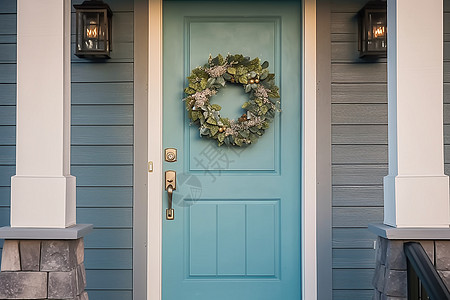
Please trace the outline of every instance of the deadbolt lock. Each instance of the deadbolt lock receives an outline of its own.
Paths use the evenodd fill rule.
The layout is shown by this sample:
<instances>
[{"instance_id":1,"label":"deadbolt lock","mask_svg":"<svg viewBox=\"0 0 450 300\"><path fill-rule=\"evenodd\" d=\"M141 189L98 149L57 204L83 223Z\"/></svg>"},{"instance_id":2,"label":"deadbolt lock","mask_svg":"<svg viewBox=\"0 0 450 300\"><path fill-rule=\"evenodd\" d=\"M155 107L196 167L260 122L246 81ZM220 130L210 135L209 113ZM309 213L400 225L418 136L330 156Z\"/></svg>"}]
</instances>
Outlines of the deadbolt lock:
<instances>
[{"instance_id":1,"label":"deadbolt lock","mask_svg":"<svg viewBox=\"0 0 450 300\"><path fill-rule=\"evenodd\" d=\"M177 160L177 149L173 148L166 148L165 151L165 161L168 162L176 162Z\"/></svg>"}]
</instances>

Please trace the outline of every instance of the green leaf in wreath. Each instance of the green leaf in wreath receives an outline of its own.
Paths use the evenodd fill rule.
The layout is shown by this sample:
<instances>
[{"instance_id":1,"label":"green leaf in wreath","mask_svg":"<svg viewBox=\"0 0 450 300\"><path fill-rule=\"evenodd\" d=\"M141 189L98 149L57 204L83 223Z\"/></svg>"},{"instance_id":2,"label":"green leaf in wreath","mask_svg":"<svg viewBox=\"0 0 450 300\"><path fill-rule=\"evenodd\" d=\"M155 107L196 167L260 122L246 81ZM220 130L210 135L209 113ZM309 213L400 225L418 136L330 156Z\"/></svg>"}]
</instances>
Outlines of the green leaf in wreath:
<instances>
[{"instance_id":1,"label":"green leaf in wreath","mask_svg":"<svg viewBox=\"0 0 450 300\"><path fill-rule=\"evenodd\" d=\"M184 90L186 94L192 95L193 94L196 92L195 90L189 87L186 87L188 88L184 88L186 89Z\"/></svg>"},{"instance_id":2,"label":"green leaf in wreath","mask_svg":"<svg viewBox=\"0 0 450 300\"><path fill-rule=\"evenodd\" d=\"M244 138L248 138L250 133L249 130L243 130L238 133Z\"/></svg>"},{"instance_id":3,"label":"green leaf in wreath","mask_svg":"<svg viewBox=\"0 0 450 300\"><path fill-rule=\"evenodd\" d=\"M221 110L221 106L217 104L212 104L211 107L216 111L220 111Z\"/></svg>"},{"instance_id":4,"label":"green leaf in wreath","mask_svg":"<svg viewBox=\"0 0 450 300\"><path fill-rule=\"evenodd\" d=\"M199 67L199 68L194 69L192 72L194 76L199 78L201 79L205 78L206 80L208 77L208 73L207 75L206 71Z\"/></svg>"},{"instance_id":5,"label":"green leaf in wreath","mask_svg":"<svg viewBox=\"0 0 450 300\"><path fill-rule=\"evenodd\" d=\"M238 66L238 68L236 70L236 75L243 75L247 73L246 67L245 69L243 66Z\"/></svg>"},{"instance_id":6,"label":"green leaf in wreath","mask_svg":"<svg viewBox=\"0 0 450 300\"><path fill-rule=\"evenodd\" d=\"M206 121L206 123L214 125L217 125L217 123L213 117L209 117Z\"/></svg>"},{"instance_id":7,"label":"green leaf in wreath","mask_svg":"<svg viewBox=\"0 0 450 300\"><path fill-rule=\"evenodd\" d=\"M202 113L198 111L191 111L191 117L192 121L195 121L199 119L202 115Z\"/></svg>"},{"instance_id":8,"label":"green leaf in wreath","mask_svg":"<svg viewBox=\"0 0 450 300\"><path fill-rule=\"evenodd\" d=\"M259 107L255 104L249 104L246 109L252 112L257 112Z\"/></svg>"},{"instance_id":9,"label":"green leaf in wreath","mask_svg":"<svg viewBox=\"0 0 450 300\"><path fill-rule=\"evenodd\" d=\"M263 71L260 76L260 80L265 80L268 76L269 73L268 70L263 70Z\"/></svg>"},{"instance_id":10,"label":"green leaf in wreath","mask_svg":"<svg viewBox=\"0 0 450 300\"><path fill-rule=\"evenodd\" d=\"M250 134L250 138L251 136L251 135L257 132L258 130L258 128L254 126L249 128Z\"/></svg>"},{"instance_id":11,"label":"green leaf in wreath","mask_svg":"<svg viewBox=\"0 0 450 300\"><path fill-rule=\"evenodd\" d=\"M268 129L269 127L269 123L268 122L264 122L262 125L263 130L264 129Z\"/></svg>"},{"instance_id":12,"label":"green leaf in wreath","mask_svg":"<svg viewBox=\"0 0 450 300\"><path fill-rule=\"evenodd\" d=\"M216 78L216 83L220 84L221 86L225 86L225 79L221 76Z\"/></svg>"},{"instance_id":13,"label":"green leaf in wreath","mask_svg":"<svg viewBox=\"0 0 450 300\"><path fill-rule=\"evenodd\" d=\"M260 59L258 58L254 58L256 59L251 60L248 65L248 70L251 71L257 72L259 73L262 69L260 63Z\"/></svg>"},{"instance_id":14,"label":"green leaf in wreath","mask_svg":"<svg viewBox=\"0 0 450 300\"><path fill-rule=\"evenodd\" d=\"M232 78L230 74L226 73L225 73L222 75L224 79L228 81L232 79L230 78Z\"/></svg>"},{"instance_id":15,"label":"green leaf in wreath","mask_svg":"<svg viewBox=\"0 0 450 300\"><path fill-rule=\"evenodd\" d=\"M252 143L256 143L258 139L258 135L253 133L250 134L250 139Z\"/></svg>"},{"instance_id":16,"label":"green leaf in wreath","mask_svg":"<svg viewBox=\"0 0 450 300\"><path fill-rule=\"evenodd\" d=\"M239 146L242 146L243 140L238 138L235 139L235 144Z\"/></svg>"},{"instance_id":17,"label":"green leaf in wreath","mask_svg":"<svg viewBox=\"0 0 450 300\"><path fill-rule=\"evenodd\" d=\"M236 68L232 67L229 67L227 70L228 73L234 75L236 74Z\"/></svg>"},{"instance_id":18,"label":"green leaf in wreath","mask_svg":"<svg viewBox=\"0 0 450 300\"><path fill-rule=\"evenodd\" d=\"M225 61L222 55L221 54L217 54L219 55L217 56L219 65L223 65L225 62Z\"/></svg>"},{"instance_id":19,"label":"green leaf in wreath","mask_svg":"<svg viewBox=\"0 0 450 300\"><path fill-rule=\"evenodd\" d=\"M204 90L206 88L207 84L207 80L206 78L202 78L200 84L201 89Z\"/></svg>"},{"instance_id":20,"label":"green leaf in wreath","mask_svg":"<svg viewBox=\"0 0 450 300\"><path fill-rule=\"evenodd\" d=\"M264 106L260 106L262 107L260 108L263 115L265 115L268 111L269 110L267 106L266 105L262 105Z\"/></svg>"},{"instance_id":21,"label":"green leaf in wreath","mask_svg":"<svg viewBox=\"0 0 450 300\"><path fill-rule=\"evenodd\" d=\"M280 96L278 92L278 89L275 85L269 93L268 91L268 96L271 98L280 98Z\"/></svg>"},{"instance_id":22,"label":"green leaf in wreath","mask_svg":"<svg viewBox=\"0 0 450 300\"><path fill-rule=\"evenodd\" d=\"M245 93L247 93L251 91L251 84L250 86L249 84L245 86Z\"/></svg>"},{"instance_id":23,"label":"green leaf in wreath","mask_svg":"<svg viewBox=\"0 0 450 300\"><path fill-rule=\"evenodd\" d=\"M217 132L218 134L218 126L211 125L207 127L210 129L211 136L214 136Z\"/></svg>"},{"instance_id":24,"label":"green leaf in wreath","mask_svg":"<svg viewBox=\"0 0 450 300\"><path fill-rule=\"evenodd\" d=\"M210 88L215 82L215 78L211 78L213 77L209 78L208 79L205 87L208 88Z\"/></svg>"},{"instance_id":25,"label":"green leaf in wreath","mask_svg":"<svg viewBox=\"0 0 450 300\"><path fill-rule=\"evenodd\" d=\"M221 122L225 125L223 126L229 126L230 124L230 122L228 118L221 118Z\"/></svg>"},{"instance_id":26,"label":"green leaf in wreath","mask_svg":"<svg viewBox=\"0 0 450 300\"><path fill-rule=\"evenodd\" d=\"M231 135L227 136L224 138L225 145L226 144L228 146L232 145L231 144Z\"/></svg>"},{"instance_id":27,"label":"green leaf in wreath","mask_svg":"<svg viewBox=\"0 0 450 300\"><path fill-rule=\"evenodd\" d=\"M243 76L239 77L239 82L242 84L247 84L248 83L247 78L246 76Z\"/></svg>"},{"instance_id":28,"label":"green leaf in wreath","mask_svg":"<svg viewBox=\"0 0 450 300\"><path fill-rule=\"evenodd\" d=\"M224 143L223 142L225 138L225 133L219 133L217 137L217 138L220 143Z\"/></svg>"},{"instance_id":29,"label":"green leaf in wreath","mask_svg":"<svg viewBox=\"0 0 450 300\"><path fill-rule=\"evenodd\" d=\"M241 106L244 110L245 109L249 106L249 102L246 102Z\"/></svg>"},{"instance_id":30,"label":"green leaf in wreath","mask_svg":"<svg viewBox=\"0 0 450 300\"><path fill-rule=\"evenodd\" d=\"M211 61L214 66L220 65L219 58L218 56L214 58L213 57L212 61Z\"/></svg>"},{"instance_id":31,"label":"green leaf in wreath","mask_svg":"<svg viewBox=\"0 0 450 300\"><path fill-rule=\"evenodd\" d=\"M260 66L264 69L265 69L269 67L269 62L268 61L264 61L264 63Z\"/></svg>"}]
</instances>

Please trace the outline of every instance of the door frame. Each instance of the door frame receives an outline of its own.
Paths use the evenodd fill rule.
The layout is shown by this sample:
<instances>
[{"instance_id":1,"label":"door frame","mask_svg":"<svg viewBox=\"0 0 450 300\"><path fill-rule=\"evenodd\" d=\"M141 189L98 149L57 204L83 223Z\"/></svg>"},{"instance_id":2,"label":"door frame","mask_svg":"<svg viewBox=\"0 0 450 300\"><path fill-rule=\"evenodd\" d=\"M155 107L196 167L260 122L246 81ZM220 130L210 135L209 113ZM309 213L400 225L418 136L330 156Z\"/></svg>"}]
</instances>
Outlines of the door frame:
<instances>
[{"instance_id":1,"label":"door frame","mask_svg":"<svg viewBox=\"0 0 450 300\"><path fill-rule=\"evenodd\" d=\"M302 0L302 122L302 177L301 188L302 214L301 243L302 279L302 299L318 299L317 285L318 283L317 234L317 110L316 104L317 94L316 84L317 80L316 36L317 32L316 24L316 0ZM161 300L162 268L162 185L163 181L162 156L163 147L162 142L163 66L163 47L162 0L148 0L148 93L147 131L148 129L147 146L148 157L147 200L148 207L147 214L147 300Z\"/></svg>"}]
</instances>

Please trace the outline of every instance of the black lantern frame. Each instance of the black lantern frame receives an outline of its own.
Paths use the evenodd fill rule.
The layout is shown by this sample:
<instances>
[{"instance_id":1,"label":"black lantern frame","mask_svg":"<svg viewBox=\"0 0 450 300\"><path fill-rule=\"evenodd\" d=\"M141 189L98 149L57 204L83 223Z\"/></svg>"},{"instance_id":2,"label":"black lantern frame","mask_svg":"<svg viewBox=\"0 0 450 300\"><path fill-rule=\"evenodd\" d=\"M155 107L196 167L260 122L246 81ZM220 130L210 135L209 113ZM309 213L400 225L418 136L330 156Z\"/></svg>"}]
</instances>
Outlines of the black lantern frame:
<instances>
[{"instance_id":1,"label":"black lantern frame","mask_svg":"<svg viewBox=\"0 0 450 300\"><path fill-rule=\"evenodd\" d=\"M386 1L376 0L367 3L358 13L358 49L360 53L360 57L369 57L378 58L387 57L387 5Z\"/></svg>"},{"instance_id":2,"label":"black lantern frame","mask_svg":"<svg viewBox=\"0 0 450 300\"><path fill-rule=\"evenodd\" d=\"M96 0L87 0L81 4L73 5L76 11L76 32L75 55L81 58L110 58L112 29L112 12L109 6L102 1Z\"/></svg>"}]
</instances>

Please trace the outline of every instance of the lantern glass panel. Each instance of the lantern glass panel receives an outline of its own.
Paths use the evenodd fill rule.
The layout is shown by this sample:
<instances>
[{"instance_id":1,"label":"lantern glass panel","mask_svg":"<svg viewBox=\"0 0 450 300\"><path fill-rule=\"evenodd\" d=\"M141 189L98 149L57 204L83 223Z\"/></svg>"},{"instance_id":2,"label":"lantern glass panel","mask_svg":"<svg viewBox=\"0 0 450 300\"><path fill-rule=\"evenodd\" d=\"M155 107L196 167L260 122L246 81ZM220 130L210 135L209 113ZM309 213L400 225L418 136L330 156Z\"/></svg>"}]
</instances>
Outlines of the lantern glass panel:
<instances>
[{"instance_id":1,"label":"lantern glass panel","mask_svg":"<svg viewBox=\"0 0 450 300\"><path fill-rule=\"evenodd\" d=\"M368 27L366 28L367 32L367 51L381 51L387 49L387 41L386 18L386 14L383 12L368 12Z\"/></svg>"},{"instance_id":2,"label":"lantern glass panel","mask_svg":"<svg viewBox=\"0 0 450 300\"><path fill-rule=\"evenodd\" d=\"M78 30L77 51L108 51L107 35L106 10L105 11L95 12L79 12L77 15L78 19L77 26L78 24L77 32Z\"/></svg>"}]
</instances>

